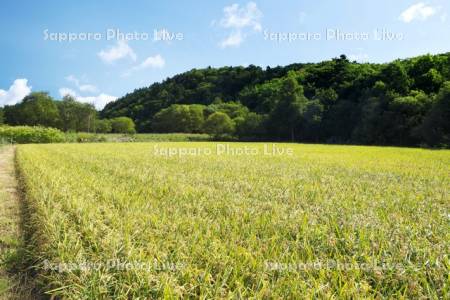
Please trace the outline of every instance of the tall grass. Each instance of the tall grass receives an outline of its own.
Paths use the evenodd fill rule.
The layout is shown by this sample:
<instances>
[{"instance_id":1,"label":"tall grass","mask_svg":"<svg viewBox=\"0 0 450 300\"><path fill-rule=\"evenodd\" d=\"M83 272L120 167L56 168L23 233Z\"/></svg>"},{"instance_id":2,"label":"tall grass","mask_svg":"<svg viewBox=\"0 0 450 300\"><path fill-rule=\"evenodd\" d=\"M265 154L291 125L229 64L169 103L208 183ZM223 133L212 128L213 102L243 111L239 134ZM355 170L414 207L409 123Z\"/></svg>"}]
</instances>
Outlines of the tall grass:
<instances>
[{"instance_id":1,"label":"tall grass","mask_svg":"<svg viewBox=\"0 0 450 300\"><path fill-rule=\"evenodd\" d=\"M30 254L42 290L52 295L74 299L223 298L410 298L446 298L449 294L449 250L450 240L449 221L450 151L434 151L413 149L304 145L279 145L293 148L294 156L242 155L209 155L162 157L154 153L154 143L131 143L133 144L21 145L16 152L29 213ZM216 143L159 143L159 147L209 148L214 153ZM147 263L148 268L112 268L105 265L110 260L131 263ZM233 146L257 147L261 153L263 144L233 144ZM71 268L77 264L100 266L96 268Z\"/></svg>"}]
</instances>

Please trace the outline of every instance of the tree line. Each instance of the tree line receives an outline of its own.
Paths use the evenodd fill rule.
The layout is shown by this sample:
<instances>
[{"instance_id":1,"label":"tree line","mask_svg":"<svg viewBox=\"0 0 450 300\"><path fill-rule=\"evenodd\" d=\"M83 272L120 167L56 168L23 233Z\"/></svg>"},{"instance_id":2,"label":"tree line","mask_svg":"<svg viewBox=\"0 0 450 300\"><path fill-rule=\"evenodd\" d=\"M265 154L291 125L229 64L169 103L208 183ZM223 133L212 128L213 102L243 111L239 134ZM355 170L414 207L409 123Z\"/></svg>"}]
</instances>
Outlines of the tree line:
<instances>
[{"instance_id":1,"label":"tree line","mask_svg":"<svg viewBox=\"0 0 450 300\"><path fill-rule=\"evenodd\" d=\"M420 145L445 146L450 144L449 122L450 118L450 53L437 55L426 55L384 64L360 63L349 61L345 55L321 63L295 64L284 67L262 69L256 66L195 69L133 92L107 105L100 113L105 118L125 116L133 118L139 132L208 132L221 135L233 135L243 139L255 139L329 143L351 143L358 144L416 146ZM218 127L223 127L221 133Z\"/></svg>"},{"instance_id":2,"label":"tree line","mask_svg":"<svg viewBox=\"0 0 450 300\"><path fill-rule=\"evenodd\" d=\"M16 125L40 126L56 128L66 132L82 132L105 133L135 133L135 125L132 119L127 117L105 118L101 119L98 113L93 105L76 101L73 97L67 95L60 101L55 100L45 92L34 92L24 98L20 103L0 109L0 124Z\"/></svg>"},{"instance_id":3,"label":"tree line","mask_svg":"<svg viewBox=\"0 0 450 300\"><path fill-rule=\"evenodd\" d=\"M450 53L437 55L426 55L384 64L360 63L349 61L345 55L321 63L296 64L280 67L263 69L256 66L195 69L140 89L106 105L102 111L97 112L92 105L78 102L68 95L59 102L43 92L31 93L20 103L0 109L0 123L12 125L39 125L57 128L65 131L109 133L158 132L207 133L217 137L230 137L245 140L262 140L379 145L419 146L423 145L445 147L450 146Z\"/></svg>"}]
</instances>

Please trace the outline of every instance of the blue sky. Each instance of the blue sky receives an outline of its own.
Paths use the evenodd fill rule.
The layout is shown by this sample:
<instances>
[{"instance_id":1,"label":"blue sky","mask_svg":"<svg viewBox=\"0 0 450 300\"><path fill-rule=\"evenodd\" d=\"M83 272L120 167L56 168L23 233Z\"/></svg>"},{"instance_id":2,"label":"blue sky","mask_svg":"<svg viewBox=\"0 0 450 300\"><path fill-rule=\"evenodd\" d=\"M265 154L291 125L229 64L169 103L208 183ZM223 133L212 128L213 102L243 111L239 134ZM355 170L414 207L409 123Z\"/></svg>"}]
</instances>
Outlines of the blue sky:
<instances>
[{"instance_id":1,"label":"blue sky","mask_svg":"<svg viewBox=\"0 0 450 300\"><path fill-rule=\"evenodd\" d=\"M450 52L450 4L448 0L413 1L409 0L369 0L263 1L152 1L148 0L126 1L38 1L11 0L0 3L0 106L16 103L31 91L48 91L55 99L70 93L81 101L93 103L100 109L105 103L134 90L193 68L245 65L275 66L298 62L315 62L346 54L355 61L386 62L398 58L405 58L427 53ZM154 31L166 30L165 40L155 40ZM110 33L117 29L128 37ZM70 33L74 41L67 41Z\"/></svg>"}]
</instances>

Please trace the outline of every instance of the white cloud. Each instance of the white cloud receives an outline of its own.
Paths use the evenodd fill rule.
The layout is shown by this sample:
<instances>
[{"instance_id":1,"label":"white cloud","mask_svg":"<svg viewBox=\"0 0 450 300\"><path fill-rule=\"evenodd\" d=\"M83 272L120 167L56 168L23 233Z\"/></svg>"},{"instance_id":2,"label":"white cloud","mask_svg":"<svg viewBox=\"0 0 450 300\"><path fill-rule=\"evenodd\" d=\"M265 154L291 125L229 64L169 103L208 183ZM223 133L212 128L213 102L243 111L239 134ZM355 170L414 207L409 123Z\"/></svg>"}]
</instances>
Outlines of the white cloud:
<instances>
[{"instance_id":1,"label":"white cloud","mask_svg":"<svg viewBox=\"0 0 450 300\"><path fill-rule=\"evenodd\" d=\"M110 64L118 60L129 57L131 60L136 61L137 57L137 56L132 48L125 41L119 40L115 46L111 46L109 49L100 51L98 55L103 62Z\"/></svg>"},{"instance_id":2,"label":"white cloud","mask_svg":"<svg viewBox=\"0 0 450 300\"><path fill-rule=\"evenodd\" d=\"M405 23L409 23L415 20L425 21L425 20L434 15L437 13L438 9L437 7L429 6L422 2L417 3L411 6L401 13L399 19Z\"/></svg>"},{"instance_id":3,"label":"white cloud","mask_svg":"<svg viewBox=\"0 0 450 300\"><path fill-rule=\"evenodd\" d=\"M163 57L159 54L156 55L148 57L141 63L140 64L133 67L122 75L124 77L130 76L133 72L140 70L151 68L163 68L165 65L165 61Z\"/></svg>"},{"instance_id":4,"label":"white cloud","mask_svg":"<svg viewBox=\"0 0 450 300\"><path fill-rule=\"evenodd\" d=\"M256 3L250 2L244 7L240 7L239 4L233 4L224 8L224 17L220 20L220 25L225 28L230 28L237 29L246 27L250 27L257 31L261 31L262 28L260 22L262 15L261 11L257 7Z\"/></svg>"},{"instance_id":5,"label":"white cloud","mask_svg":"<svg viewBox=\"0 0 450 300\"><path fill-rule=\"evenodd\" d=\"M103 109L107 103L114 101L118 98L117 97L103 93L100 94L96 96L80 97L75 98L79 101L84 103L88 103L92 104L99 110Z\"/></svg>"},{"instance_id":6,"label":"white cloud","mask_svg":"<svg viewBox=\"0 0 450 300\"><path fill-rule=\"evenodd\" d=\"M240 31L236 31L236 32L231 33L227 38L222 41L221 41L220 45L222 48L231 47L236 47L240 45L243 41L243 37L241 32Z\"/></svg>"},{"instance_id":7,"label":"white cloud","mask_svg":"<svg viewBox=\"0 0 450 300\"><path fill-rule=\"evenodd\" d=\"M146 58L141 64L137 66L138 69L153 68L163 68L165 65L165 61L161 55L157 54L157 55Z\"/></svg>"},{"instance_id":8,"label":"white cloud","mask_svg":"<svg viewBox=\"0 0 450 300\"><path fill-rule=\"evenodd\" d=\"M79 102L92 104L99 110L103 109L106 104L113 101L117 99L117 97L102 93L96 96L82 96L78 95L73 89L63 87L59 89L60 96L63 97L67 95L69 95L75 98Z\"/></svg>"},{"instance_id":9,"label":"white cloud","mask_svg":"<svg viewBox=\"0 0 450 300\"><path fill-rule=\"evenodd\" d=\"M63 97L68 95L73 97L75 98L77 97L77 93L72 89L64 87L62 88L60 88L59 91L60 96Z\"/></svg>"},{"instance_id":10,"label":"white cloud","mask_svg":"<svg viewBox=\"0 0 450 300\"><path fill-rule=\"evenodd\" d=\"M69 82L73 83L81 92L85 92L96 93L98 90L96 86L89 84L81 84L79 79L73 75L70 75L65 78L68 82Z\"/></svg>"},{"instance_id":11,"label":"white cloud","mask_svg":"<svg viewBox=\"0 0 450 300\"><path fill-rule=\"evenodd\" d=\"M15 104L19 102L26 96L31 92L32 87L28 85L28 80L26 79L16 79L6 92L6 90L4 90L0 89L0 107L6 105L11 105Z\"/></svg>"},{"instance_id":12,"label":"white cloud","mask_svg":"<svg viewBox=\"0 0 450 300\"><path fill-rule=\"evenodd\" d=\"M242 7L238 4L234 4L225 7L223 11L225 16L220 20L219 25L223 28L232 30L230 34L219 44L222 47L227 47L231 46L236 47L240 45L244 41L246 36L245 32L249 30L250 31L258 32L262 30L262 27L260 21L262 17L262 13L254 2L250 2L246 4L248 5Z\"/></svg>"}]
</instances>

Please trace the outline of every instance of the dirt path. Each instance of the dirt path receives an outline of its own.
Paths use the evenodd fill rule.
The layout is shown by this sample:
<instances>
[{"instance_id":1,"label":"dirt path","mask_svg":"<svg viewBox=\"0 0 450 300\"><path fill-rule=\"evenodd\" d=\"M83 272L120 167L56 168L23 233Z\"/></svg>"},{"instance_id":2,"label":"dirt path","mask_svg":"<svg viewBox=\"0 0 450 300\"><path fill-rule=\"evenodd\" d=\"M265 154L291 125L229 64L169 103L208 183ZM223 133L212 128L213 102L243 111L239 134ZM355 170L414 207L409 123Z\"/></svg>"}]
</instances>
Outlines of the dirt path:
<instances>
[{"instance_id":1,"label":"dirt path","mask_svg":"<svg viewBox=\"0 0 450 300\"><path fill-rule=\"evenodd\" d=\"M14 152L15 150L13 146L0 146L0 299L29 299L30 296L26 295L15 277L8 273L9 265L20 257L19 252L22 245L20 227L20 204L17 189L17 184L14 169Z\"/></svg>"}]
</instances>

